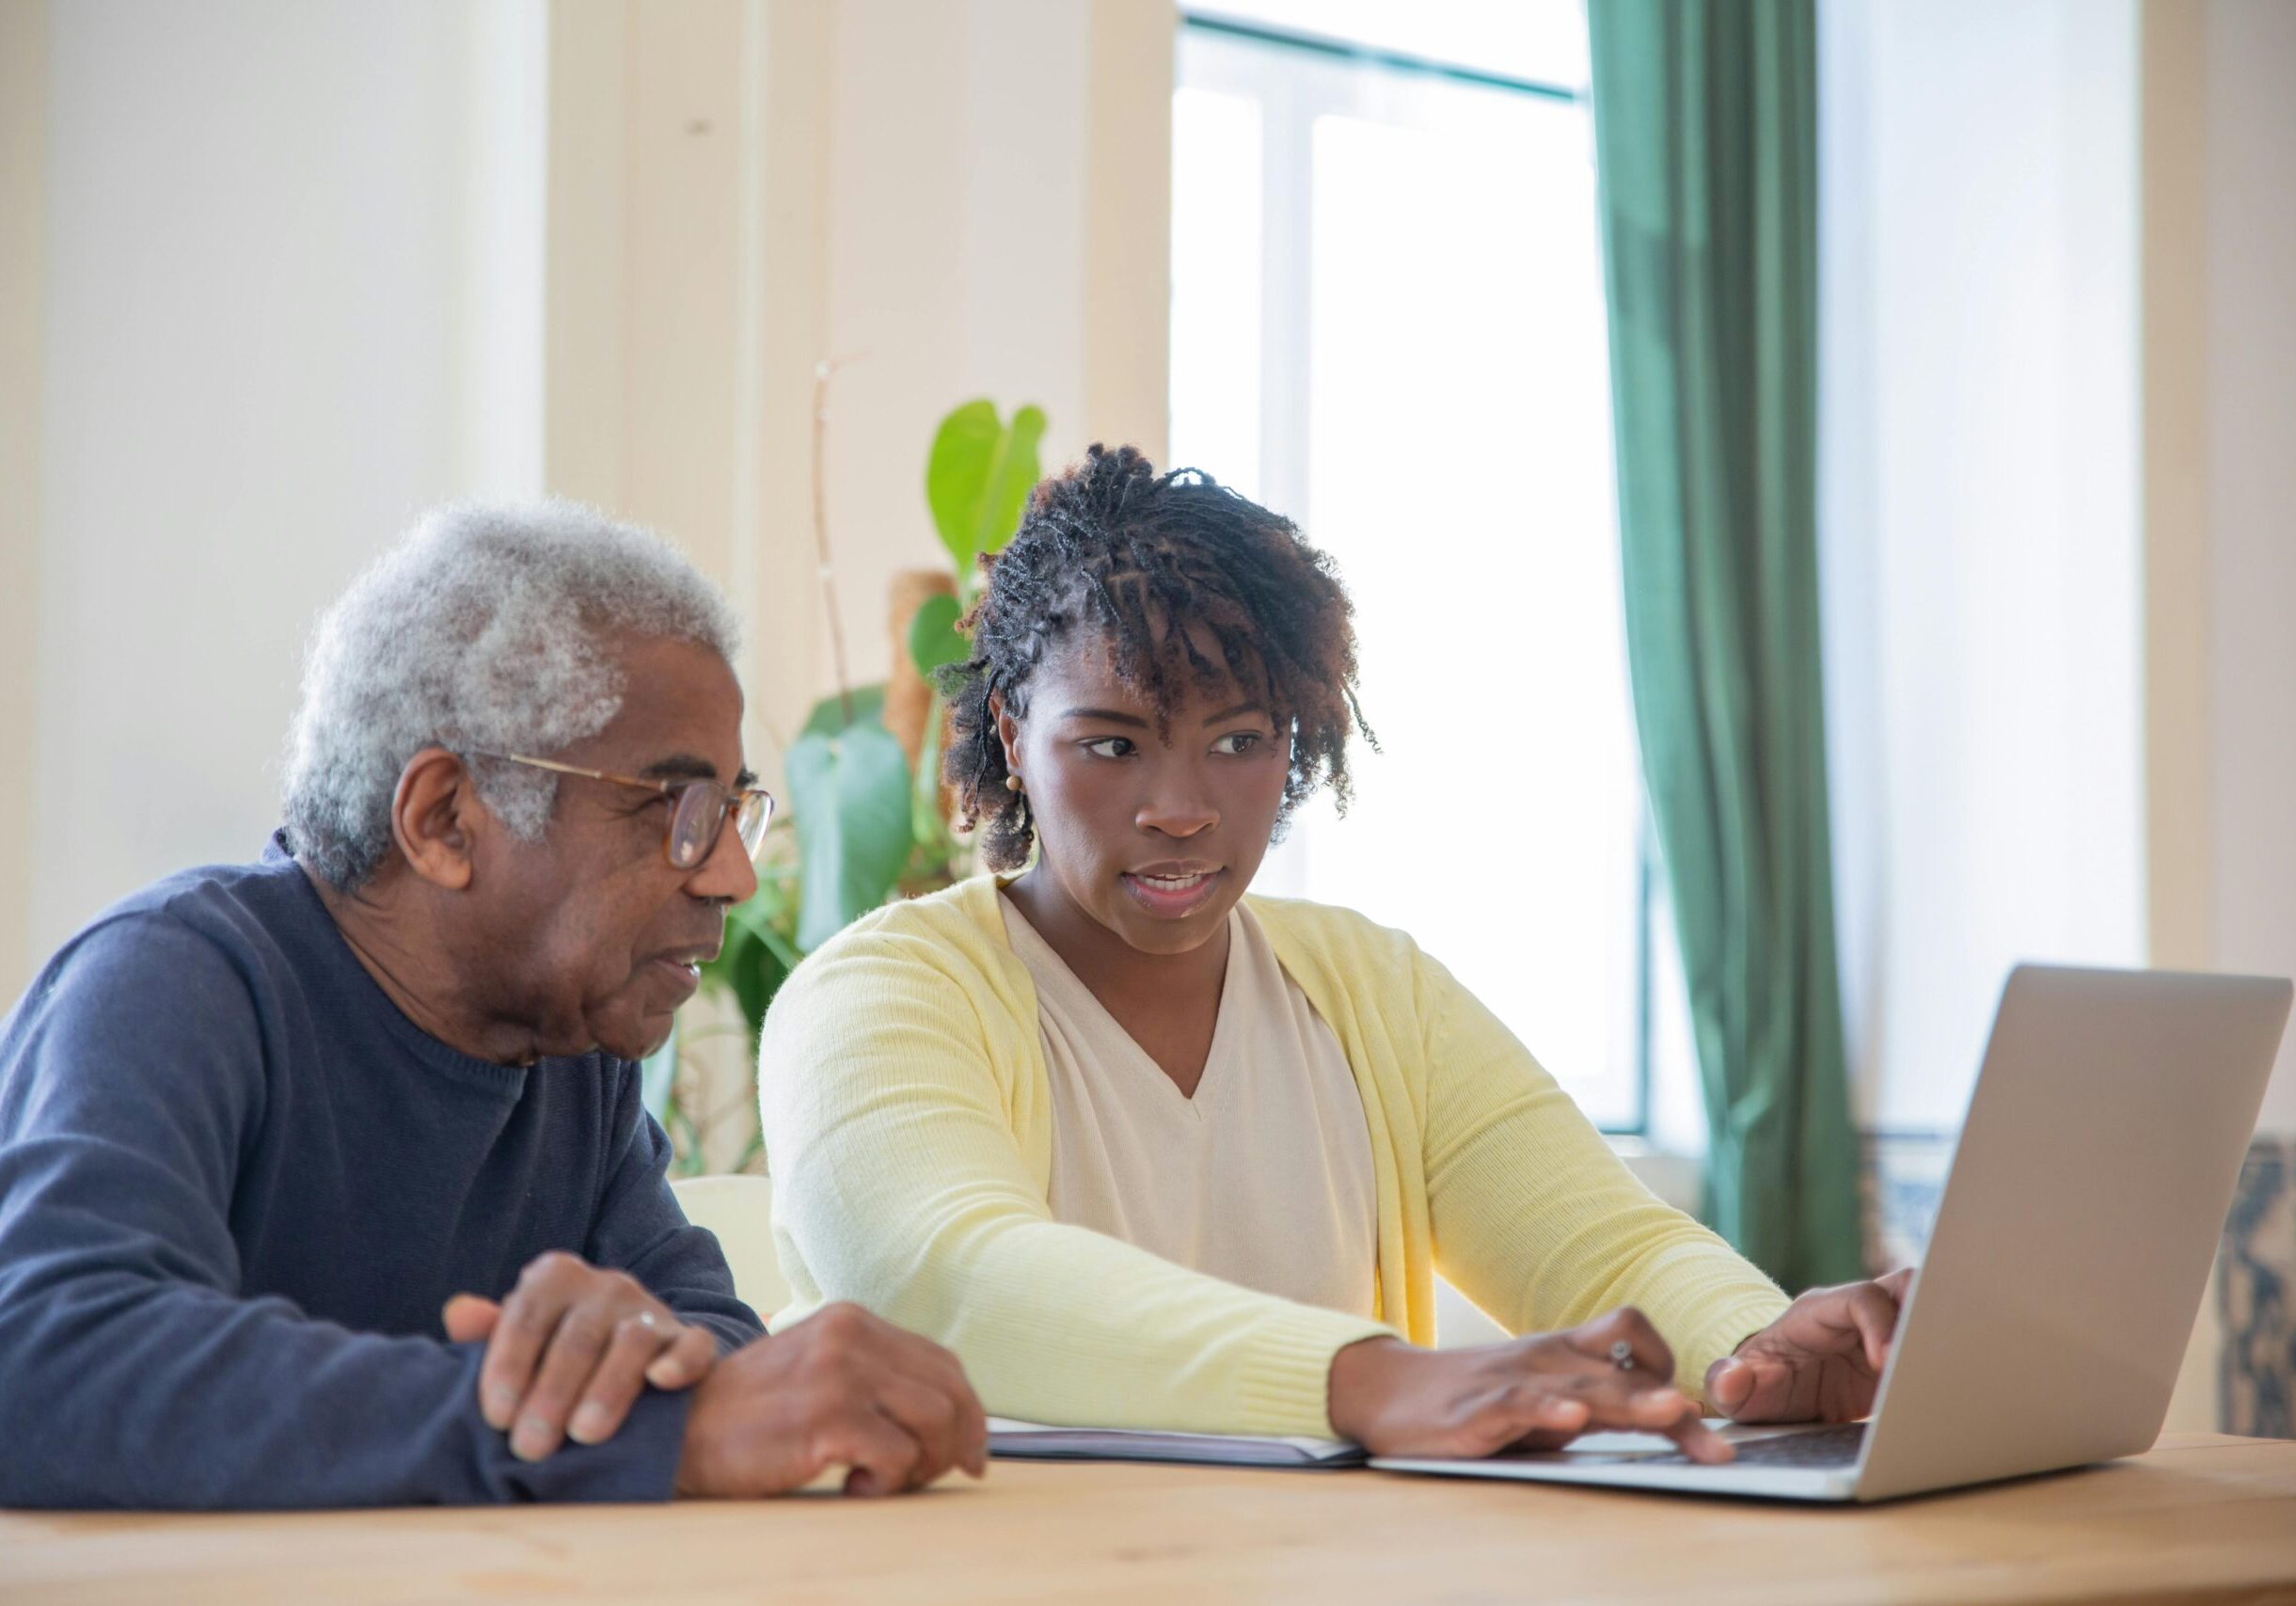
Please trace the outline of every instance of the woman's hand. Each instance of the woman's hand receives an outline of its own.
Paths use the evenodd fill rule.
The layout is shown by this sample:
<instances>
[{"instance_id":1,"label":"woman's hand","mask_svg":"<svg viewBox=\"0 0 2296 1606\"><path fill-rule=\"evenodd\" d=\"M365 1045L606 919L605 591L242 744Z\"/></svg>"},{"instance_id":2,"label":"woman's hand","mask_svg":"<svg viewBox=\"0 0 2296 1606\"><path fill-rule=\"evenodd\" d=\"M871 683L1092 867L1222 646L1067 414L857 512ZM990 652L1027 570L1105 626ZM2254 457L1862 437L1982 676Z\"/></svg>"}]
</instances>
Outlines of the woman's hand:
<instances>
[{"instance_id":1,"label":"woman's hand","mask_svg":"<svg viewBox=\"0 0 2296 1606\"><path fill-rule=\"evenodd\" d=\"M1363 1341L1339 1350L1329 1373L1329 1412L1335 1431L1378 1455L1478 1457L1511 1449L1554 1449L1591 1428L1636 1431L1670 1436L1695 1460L1719 1463L1733 1458L1729 1445L1703 1425L1698 1404L1671 1385L1675 1362L1671 1351L1639 1311L1623 1308L1577 1328L1496 1344L1445 1351L1421 1349L1391 1337ZM1612 1347L1623 1341L1629 1345L1635 1365L1624 1370L1612 1358Z\"/></svg>"},{"instance_id":2,"label":"woman's hand","mask_svg":"<svg viewBox=\"0 0 2296 1606\"><path fill-rule=\"evenodd\" d=\"M1738 1422L1856 1421L1870 1414L1900 1312L1915 1272L1907 1266L1877 1280L1812 1290L1801 1295L1777 1321L1745 1340L1732 1356L1717 1361L1708 1369L1704 1392L1715 1410Z\"/></svg>"}]
</instances>

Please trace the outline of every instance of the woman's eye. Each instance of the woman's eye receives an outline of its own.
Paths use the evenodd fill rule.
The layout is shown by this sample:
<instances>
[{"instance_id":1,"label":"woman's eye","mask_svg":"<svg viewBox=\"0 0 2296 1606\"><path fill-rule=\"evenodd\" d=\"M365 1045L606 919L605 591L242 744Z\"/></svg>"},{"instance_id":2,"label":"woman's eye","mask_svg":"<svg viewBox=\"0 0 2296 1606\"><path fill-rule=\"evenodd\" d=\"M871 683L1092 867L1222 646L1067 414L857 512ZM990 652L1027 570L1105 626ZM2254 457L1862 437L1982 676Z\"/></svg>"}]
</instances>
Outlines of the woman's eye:
<instances>
[{"instance_id":1,"label":"woman's eye","mask_svg":"<svg viewBox=\"0 0 2296 1606\"><path fill-rule=\"evenodd\" d=\"M1214 752L1237 756L1251 751L1260 744L1263 739L1258 732L1236 732L1221 737L1214 744Z\"/></svg>"},{"instance_id":2,"label":"woman's eye","mask_svg":"<svg viewBox=\"0 0 2296 1606\"><path fill-rule=\"evenodd\" d=\"M1082 743L1084 750L1097 756L1106 758L1119 758L1128 755L1132 749L1132 743L1130 739L1118 737L1108 737Z\"/></svg>"}]
</instances>

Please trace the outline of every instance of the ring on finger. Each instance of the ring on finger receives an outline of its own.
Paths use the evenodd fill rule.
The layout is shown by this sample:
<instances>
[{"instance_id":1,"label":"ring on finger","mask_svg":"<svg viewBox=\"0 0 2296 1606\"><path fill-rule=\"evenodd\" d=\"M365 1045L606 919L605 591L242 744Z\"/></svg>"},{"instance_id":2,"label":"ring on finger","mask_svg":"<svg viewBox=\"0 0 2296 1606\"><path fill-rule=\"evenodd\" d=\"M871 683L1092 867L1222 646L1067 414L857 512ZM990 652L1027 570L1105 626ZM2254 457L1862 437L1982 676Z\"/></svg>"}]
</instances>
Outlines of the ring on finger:
<instances>
[{"instance_id":1,"label":"ring on finger","mask_svg":"<svg viewBox=\"0 0 2296 1606\"><path fill-rule=\"evenodd\" d=\"M641 1327L650 1329L657 1328L659 1325L656 1313L649 1309L639 1312L636 1319L638 1324Z\"/></svg>"},{"instance_id":2,"label":"ring on finger","mask_svg":"<svg viewBox=\"0 0 2296 1606\"><path fill-rule=\"evenodd\" d=\"M1623 1338L1614 1342L1609 1347L1607 1354L1614 1367L1623 1372L1629 1372L1637 1369L1637 1362L1631 1343Z\"/></svg>"}]
</instances>

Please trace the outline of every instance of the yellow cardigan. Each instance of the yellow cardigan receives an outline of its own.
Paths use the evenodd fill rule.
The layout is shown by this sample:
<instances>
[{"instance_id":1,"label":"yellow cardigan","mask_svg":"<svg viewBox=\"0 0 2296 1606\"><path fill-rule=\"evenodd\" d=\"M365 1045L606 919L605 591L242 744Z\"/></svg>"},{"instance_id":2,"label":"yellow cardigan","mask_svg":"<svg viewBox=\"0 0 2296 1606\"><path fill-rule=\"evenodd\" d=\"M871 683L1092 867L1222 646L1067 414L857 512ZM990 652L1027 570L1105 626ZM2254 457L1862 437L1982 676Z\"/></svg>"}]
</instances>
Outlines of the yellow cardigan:
<instances>
[{"instance_id":1,"label":"yellow cardigan","mask_svg":"<svg viewBox=\"0 0 2296 1606\"><path fill-rule=\"evenodd\" d=\"M1049 1423L1328 1437L1327 1370L1338 1349L1389 1327L1232 1285L1049 1216L1052 1107L1034 988L1003 927L996 878L985 877L869 914L808 959L779 991L761 1040L761 1107L781 1263L798 1298L772 1325L784 1328L828 1299L852 1300L955 1351L990 1413ZM1776 1317L1787 1303L1778 1288L1708 1230L1651 1196L1533 1057L1484 1007L1405 936L1347 911L1300 901L1250 899L1281 964L1337 1036L1354 1075L1369 1125L1377 1182L1378 1306L1384 1321L1422 1345L1433 1342L1433 1280L1437 1272L1513 1333L1566 1328L1626 1303L1641 1307L1675 1351L1678 1381L1695 1395L1708 1364Z\"/></svg>"}]
</instances>

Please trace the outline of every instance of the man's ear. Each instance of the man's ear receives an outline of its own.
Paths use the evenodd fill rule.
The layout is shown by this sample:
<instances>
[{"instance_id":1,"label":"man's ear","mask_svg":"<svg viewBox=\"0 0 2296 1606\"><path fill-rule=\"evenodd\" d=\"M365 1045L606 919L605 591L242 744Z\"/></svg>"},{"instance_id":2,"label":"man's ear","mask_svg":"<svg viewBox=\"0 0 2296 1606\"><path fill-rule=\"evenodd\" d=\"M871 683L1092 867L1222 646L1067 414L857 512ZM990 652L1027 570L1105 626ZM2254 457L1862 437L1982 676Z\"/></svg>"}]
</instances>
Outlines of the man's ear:
<instances>
[{"instance_id":1,"label":"man's ear","mask_svg":"<svg viewBox=\"0 0 2296 1606\"><path fill-rule=\"evenodd\" d=\"M470 773L457 755L434 745L419 751L404 768L392 799L393 838L413 873L447 890L463 890L473 878L476 837L492 820L477 796Z\"/></svg>"},{"instance_id":2,"label":"man's ear","mask_svg":"<svg viewBox=\"0 0 2296 1606\"><path fill-rule=\"evenodd\" d=\"M989 699L989 708L1003 748L1007 773L1013 776L1019 774L1019 729L1016 717L1008 708L1004 692L991 692Z\"/></svg>"}]
</instances>

